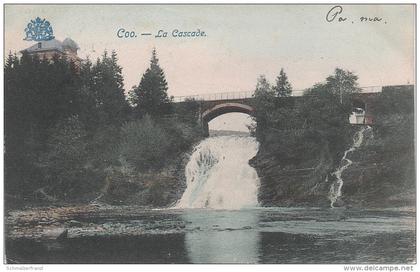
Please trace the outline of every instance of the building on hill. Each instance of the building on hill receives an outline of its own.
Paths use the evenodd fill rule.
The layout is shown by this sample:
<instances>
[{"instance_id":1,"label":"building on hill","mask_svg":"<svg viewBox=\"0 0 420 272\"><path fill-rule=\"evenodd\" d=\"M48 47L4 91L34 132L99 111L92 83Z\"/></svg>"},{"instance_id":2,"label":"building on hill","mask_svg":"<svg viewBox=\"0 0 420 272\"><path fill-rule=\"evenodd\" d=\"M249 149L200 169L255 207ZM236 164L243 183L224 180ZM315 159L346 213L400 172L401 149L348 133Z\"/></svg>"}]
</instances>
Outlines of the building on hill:
<instances>
[{"instance_id":1,"label":"building on hill","mask_svg":"<svg viewBox=\"0 0 420 272\"><path fill-rule=\"evenodd\" d=\"M56 55L65 58L69 61L73 62L77 66L75 67L80 67L82 59L77 55L77 51L80 49L76 42L69 38L66 38L63 42L56 39L45 41L41 41L21 51L21 53L27 53L30 55L37 55L40 59L45 58L50 60Z\"/></svg>"}]
</instances>

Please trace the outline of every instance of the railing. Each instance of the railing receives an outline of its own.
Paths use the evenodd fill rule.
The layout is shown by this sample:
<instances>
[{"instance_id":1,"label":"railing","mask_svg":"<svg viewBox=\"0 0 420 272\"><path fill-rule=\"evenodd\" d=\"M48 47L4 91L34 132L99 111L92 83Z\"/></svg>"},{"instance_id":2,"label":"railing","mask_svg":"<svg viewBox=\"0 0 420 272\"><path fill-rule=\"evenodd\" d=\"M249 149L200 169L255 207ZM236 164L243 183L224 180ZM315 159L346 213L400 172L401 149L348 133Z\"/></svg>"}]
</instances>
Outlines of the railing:
<instances>
[{"instance_id":1,"label":"railing","mask_svg":"<svg viewBox=\"0 0 420 272\"><path fill-rule=\"evenodd\" d=\"M365 87L361 87L361 93L375 93L382 92L382 86L367 86Z\"/></svg>"},{"instance_id":2,"label":"railing","mask_svg":"<svg viewBox=\"0 0 420 272\"><path fill-rule=\"evenodd\" d=\"M223 100L229 100L238 99L251 98L254 92L252 91L243 91L239 92L224 92L205 94L200 94L185 96L175 96L174 98L174 102L181 102L192 99L200 101L204 101Z\"/></svg>"},{"instance_id":3,"label":"railing","mask_svg":"<svg viewBox=\"0 0 420 272\"><path fill-rule=\"evenodd\" d=\"M243 91L239 92L223 92L204 94L199 94L183 96L174 96L173 99L174 102L183 102L189 100L206 101L225 100L244 99L248 98L252 98L254 91ZM382 86L369 86L365 87L361 87L361 93L377 93L382 91ZM301 96L304 94L305 90L294 90L290 96Z\"/></svg>"}]
</instances>

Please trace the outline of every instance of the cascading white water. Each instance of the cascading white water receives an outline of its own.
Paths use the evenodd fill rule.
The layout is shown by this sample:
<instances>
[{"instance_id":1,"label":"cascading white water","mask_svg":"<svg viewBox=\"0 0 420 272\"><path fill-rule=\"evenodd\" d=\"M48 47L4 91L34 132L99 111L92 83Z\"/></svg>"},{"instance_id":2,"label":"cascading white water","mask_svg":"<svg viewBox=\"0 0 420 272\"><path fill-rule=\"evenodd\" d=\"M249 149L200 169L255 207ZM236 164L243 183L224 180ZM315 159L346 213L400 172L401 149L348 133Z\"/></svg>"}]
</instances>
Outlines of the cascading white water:
<instances>
[{"instance_id":1,"label":"cascading white water","mask_svg":"<svg viewBox=\"0 0 420 272\"><path fill-rule=\"evenodd\" d=\"M347 169L353 162L347 158L347 155L355 150L360 147L363 142L364 136L365 131L372 129L369 125L359 130L356 134L353 140L353 145L349 149L345 151L340 163L340 167L332 174L337 178L332 184L330 188L329 196L330 202L331 207L333 208L335 203L342 194L342 187L344 182L342 176L343 171ZM326 179L328 181L328 175Z\"/></svg>"},{"instance_id":2,"label":"cascading white water","mask_svg":"<svg viewBox=\"0 0 420 272\"><path fill-rule=\"evenodd\" d=\"M182 197L175 207L178 208L202 208L225 209L238 209L246 207L254 207L258 205L257 192L258 194L259 179L254 168L251 167L248 162L258 152L258 144L255 138L239 136L220 136L218 137L211 137L204 140L196 147L186 167L185 173L187 181L187 187Z\"/></svg>"}]
</instances>

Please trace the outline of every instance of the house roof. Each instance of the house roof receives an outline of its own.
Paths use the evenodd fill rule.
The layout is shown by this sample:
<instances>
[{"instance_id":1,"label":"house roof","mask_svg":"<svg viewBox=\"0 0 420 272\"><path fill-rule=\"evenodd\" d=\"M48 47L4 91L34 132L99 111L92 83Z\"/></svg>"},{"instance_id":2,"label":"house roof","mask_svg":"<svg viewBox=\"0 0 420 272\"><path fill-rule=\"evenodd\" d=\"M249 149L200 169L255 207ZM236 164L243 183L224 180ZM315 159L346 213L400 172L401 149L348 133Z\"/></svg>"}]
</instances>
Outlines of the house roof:
<instances>
[{"instance_id":1,"label":"house roof","mask_svg":"<svg viewBox=\"0 0 420 272\"><path fill-rule=\"evenodd\" d=\"M69 38L67 38L62 42L56 39L54 39L46 41L41 41L21 51L22 52L34 53L38 52L49 51L57 51L63 53L64 53L64 49L67 48L77 51L79 47L76 42Z\"/></svg>"},{"instance_id":2,"label":"house roof","mask_svg":"<svg viewBox=\"0 0 420 272\"><path fill-rule=\"evenodd\" d=\"M62 44L63 48L67 48L77 51L79 49L80 49L78 45L75 41L70 38L66 38L63 42Z\"/></svg>"}]
</instances>

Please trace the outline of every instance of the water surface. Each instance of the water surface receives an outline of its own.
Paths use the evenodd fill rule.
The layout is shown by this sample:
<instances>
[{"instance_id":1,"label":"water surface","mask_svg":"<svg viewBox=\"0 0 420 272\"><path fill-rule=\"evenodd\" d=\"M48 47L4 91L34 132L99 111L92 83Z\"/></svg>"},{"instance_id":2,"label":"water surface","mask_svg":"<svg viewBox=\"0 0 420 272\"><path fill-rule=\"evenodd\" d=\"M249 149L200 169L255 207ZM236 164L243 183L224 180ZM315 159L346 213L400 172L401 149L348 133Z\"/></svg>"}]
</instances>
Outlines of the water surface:
<instances>
[{"instance_id":1,"label":"water surface","mask_svg":"<svg viewBox=\"0 0 420 272\"><path fill-rule=\"evenodd\" d=\"M253 208L255 209L233 210L187 209L183 210L140 210L126 218L115 220L114 216L106 217L102 212L101 217L77 218L84 226L70 228L67 239L61 241L40 239L8 239L6 249L9 262L30 263L408 263L415 262L415 213L411 211L385 210L332 209L304 208Z\"/></svg>"}]
</instances>

